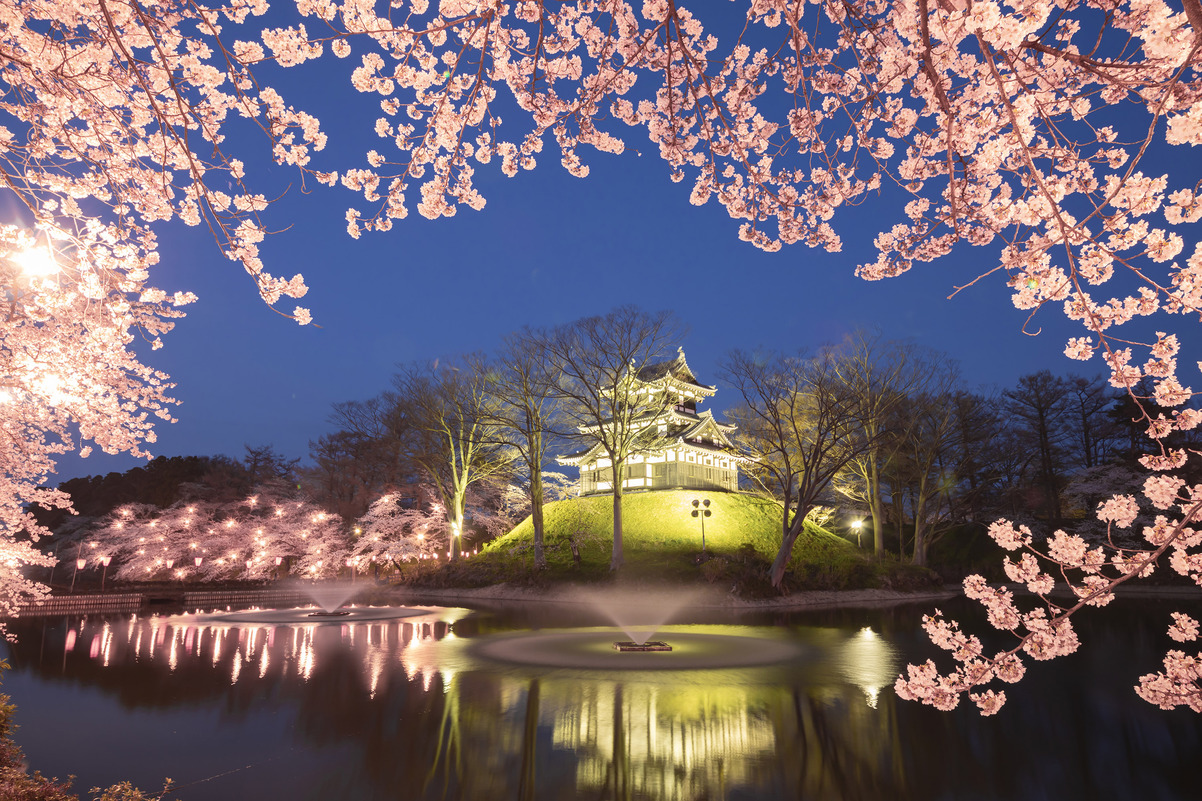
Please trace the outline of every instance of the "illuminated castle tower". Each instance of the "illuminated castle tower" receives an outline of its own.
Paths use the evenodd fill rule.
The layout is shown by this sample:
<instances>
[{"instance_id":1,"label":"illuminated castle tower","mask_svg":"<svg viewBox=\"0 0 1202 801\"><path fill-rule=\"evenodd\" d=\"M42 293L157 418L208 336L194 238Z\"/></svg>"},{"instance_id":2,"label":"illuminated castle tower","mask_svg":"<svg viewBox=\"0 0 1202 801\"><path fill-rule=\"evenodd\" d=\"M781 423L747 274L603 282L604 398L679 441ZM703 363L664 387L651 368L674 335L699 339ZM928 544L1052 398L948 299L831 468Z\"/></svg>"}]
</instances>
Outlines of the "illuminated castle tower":
<instances>
[{"instance_id":1,"label":"illuminated castle tower","mask_svg":"<svg viewBox=\"0 0 1202 801\"><path fill-rule=\"evenodd\" d=\"M641 445L626 463L623 487L626 491L685 488L735 491L738 487L738 465L749 460L737 453L727 436L736 426L717 422L711 411L697 412L698 404L715 394L717 388L699 383L687 363L681 348L676 359L645 366L623 391L632 396L639 394L662 399L662 408L637 421L636 425L643 433ZM556 458L560 464L580 468L580 495L586 495L612 491L613 470L604 448L595 443L590 449ZM585 435L596 426L582 426L579 430Z\"/></svg>"}]
</instances>

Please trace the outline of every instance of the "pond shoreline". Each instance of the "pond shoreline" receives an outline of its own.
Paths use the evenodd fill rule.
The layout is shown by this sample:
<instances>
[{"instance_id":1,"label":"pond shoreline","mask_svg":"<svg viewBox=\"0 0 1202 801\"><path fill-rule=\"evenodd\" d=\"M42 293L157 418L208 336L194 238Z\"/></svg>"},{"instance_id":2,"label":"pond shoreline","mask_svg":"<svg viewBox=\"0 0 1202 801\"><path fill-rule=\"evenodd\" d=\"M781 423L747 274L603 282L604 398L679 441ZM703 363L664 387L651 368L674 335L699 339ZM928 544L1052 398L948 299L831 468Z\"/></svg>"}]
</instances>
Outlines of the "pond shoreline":
<instances>
[{"instance_id":1,"label":"pond shoreline","mask_svg":"<svg viewBox=\"0 0 1202 801\"><path fill-rule=\"evenodd\" d=\"M768 599L746 599L712 590L702 590L698 598L690 602L690 607L753 611L794 610L825 608L876 608L928 601L939 601L964 596L960 584L950 584L938 589L907 591L868 589L833 591L803 591ZM585 585L560 587L544 590L500 584L479 588L417 588L397 587L386 589L387 594L412 602L416 599L469 603L479 601L516 603L593 604L592 596L599 588ZM1175 599L1202 601L1202 587L1136 586L1117 587L1115 593L1118 598ZM601 591L618 594L625 592L636 598L640 592L673 590L692 591L696 587L634 584L626 585L618 584L606 587ZM1021 584L1001 583L992 586L1006 587L1019 597L1037 598ZM1052 596L1057 600L1074 597L1066 587L1057 586Z\"/></svg>"},{"instance_id":2,"label":"pond shoreline","mask_svg":"<svg viewBox=\"0 0 1202 801\"><path fill-rule=\"evenodd\" d=\"M807 591L770 599L745 599L704 588L689 604L691 608L704 608L755 611L792 610L841 607L879 607L950 598L960 594L960 587L947 587L936 590L911 592L877 589L834 591ZM464 589L458 588L434 589L391 588L386 593L410 603L422 600L463 603L484 602L593 605L598 591L610 594L628 594L632 599L647 591L661 593L678 589L683 592L695 592L697 588L634 584L628 585L612 585L601 588L589 586L567 586L549 590L539 590L500 584L479 588Z\"/></svg>"},{"instance_id":3,"label":"pond shoreline","mask_svg":"<svg viewBox=\"0 0 1202 801\"><path fill-rule=\"evenodd\" d=\"M531 605L595 605L598 594L638 599L649 594L662 598L673 593L689 594L689 607L735 611L790 611L839 608L880 608L961 598L964 590L957 584L917 591L878 589L802 591L774 598L758 599L741 598L709 587L632 582L607 585L564 585L543 589L503 584L472 588L423 588L395 585L367 585L355 593L351 602L361 605L457 605L470 607L476 604ZM124 586L122 593L53 596L44 606L23 608L20 617L122 611L171 613L173 607L188 608L216 605L292 607L306 602L305 586L283 585L229 592L194 592L192 596L214 595L213 599L194 597L156 608L155 589ZM1202 587L1138 586L1120 586L1114 591L1119 598L1202 601ZM1011 590L1017 598L1036 599L1022 584L996 584ZM138 599L128 611L110 608L113 598ZM1060 603L1074 597L1066 587L1057 586L1051 597ZM225 599L224 594L241 597Z\"/></svg>"}]
</instances>

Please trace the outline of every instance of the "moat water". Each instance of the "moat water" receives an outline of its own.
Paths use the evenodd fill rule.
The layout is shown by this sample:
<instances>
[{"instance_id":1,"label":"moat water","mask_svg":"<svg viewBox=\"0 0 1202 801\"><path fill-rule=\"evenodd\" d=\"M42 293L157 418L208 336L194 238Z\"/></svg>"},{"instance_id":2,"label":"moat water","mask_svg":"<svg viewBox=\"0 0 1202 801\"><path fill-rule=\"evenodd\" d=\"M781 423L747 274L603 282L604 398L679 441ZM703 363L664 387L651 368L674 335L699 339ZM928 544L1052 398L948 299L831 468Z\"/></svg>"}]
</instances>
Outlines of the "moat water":
<instances>
[{"instance_id":1,"label":"moat water","mask_svg":"<svg viewBox=\"0 0 1202 801\"><path fill-rule=\"evenodd\" d=\"M1033 664L998 716L983 719L970 706L947 714L896 699L891 683L907 662L941 657L918 628L929 602L887 608L742 615L711 610L683 610L654 636L675 645L671 653L618 654L609 642L627 637L586 606L498 610L414 607L401 616L361 614L345 619L295 620L269 614L62 618L16 621L3 688L17 706L18 739L32 768L49 775L75 775L77 792L127 779L153 790L169 777L184 801L266 798L299 799L802 799L1105 799L1202 799L1202 717L1187 711L1162 712L1139 700L1131 689L1140 675L1158 669L1169 613L1190 603L1124 600L1079 621L1082 651L1066 659ZM939 606L966 619L973 609L957 601Z\"/></svg>"}]
</instances>

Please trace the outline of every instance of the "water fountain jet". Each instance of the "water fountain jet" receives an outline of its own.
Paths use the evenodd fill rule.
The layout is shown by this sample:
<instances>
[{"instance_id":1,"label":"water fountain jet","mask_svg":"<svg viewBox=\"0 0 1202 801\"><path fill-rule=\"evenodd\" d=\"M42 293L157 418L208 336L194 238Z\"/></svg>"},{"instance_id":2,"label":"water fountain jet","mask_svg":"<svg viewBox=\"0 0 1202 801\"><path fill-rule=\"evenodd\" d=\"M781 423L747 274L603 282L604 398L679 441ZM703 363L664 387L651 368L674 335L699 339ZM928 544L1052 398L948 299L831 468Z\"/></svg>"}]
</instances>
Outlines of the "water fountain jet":
<instances>
[{"instance_id":1,"label":"water fountain jet","mask_svg":"<svg viewBox=\"0 0 1202 801\"><path fill-rule=\"evenodd\" d=\"M672 651L671 646L664 642L651 640L652 636L678 612L687 605L696 601L702 593L691 589L682 589L649 593L642 589L633 587L628 589L591 593L587 596L593 606L601 611L621 629L631 639L613 642L613 648L620 652L639 652ZM631 600L631 595L637 595L637 602Z\"/></svg>"},{"instance_id":2,"label":"water fountain jet","mask_svg":"<svg viewBox=\"0 0 1202 801\"><path fill-rule=\"evenodd\" d=\"M312 613L310 617L322 617L345 616L350 612L339 609L363 588L348 582L326 582L320 584L304 585L303 590L321 610Z\"/></svg>"}]
</instances>

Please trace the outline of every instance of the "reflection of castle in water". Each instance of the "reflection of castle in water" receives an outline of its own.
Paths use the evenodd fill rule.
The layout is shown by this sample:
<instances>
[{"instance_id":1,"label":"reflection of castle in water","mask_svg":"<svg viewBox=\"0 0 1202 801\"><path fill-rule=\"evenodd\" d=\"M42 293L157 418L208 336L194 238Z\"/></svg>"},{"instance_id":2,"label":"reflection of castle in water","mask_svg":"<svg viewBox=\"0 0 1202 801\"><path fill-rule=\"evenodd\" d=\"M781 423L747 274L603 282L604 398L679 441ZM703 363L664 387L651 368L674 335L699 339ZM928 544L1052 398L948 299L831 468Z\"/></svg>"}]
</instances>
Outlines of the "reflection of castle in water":
<instances>
[{"instance_id":1,"label":"reflection of castle in water","mask_svg":"<svg viewBox=\"0 0 1202 801\"><path fill-rule=\"evenodd\" d=\"M929 645L914 635L919 615L840 612L782 618L778 627L732 627L732 632L786 637L822 657L783 669L642 673L494 664L478 657L478 644L498 634L530 633L535 615L467 614L460 610L432 610L420 617L365 625L233 626L171 618L9 621L18 641L4 645L10 664L5 689L17 701L22 740L42 729L41 757L28 749L34 768L47 752L72 758L59 775L78 765L76 754L102 760L124 779L148 768L191 784L179 797L199 801L255 797L480 801L544 799L806 799L810 801L958 798L992 801L1039 796L1063 798L1201 798L1202 726L1194 716L1160 715L1131 693L1121 677L1137 663L1115 661L1151 644L1147 619L1176 609L1176 602L1121 602L1082 622L1082 638L1101 646L1071 663L1040 665L1000 715L986 719L964 706L950 715L897 701L887 685L906 656L893 656L892 642L920 659ZM92 778L84 765L78 786Z\"/></svg>"},{"instance_id":2,"label":"reflection of castle in water","mask_svg":"<svg viewBox=\"0 0 1202 801\"><path fill-rule=\"evenodd\" d=\"M637 796L668 799L697 797L703 787L754 785L752 771L774 758L779 728L767 709L778 692L761 689L693 687L681 690L667 685L600 682L586 686L548 686L546 696L555 707L552 713L552 747L572 750L577 758L577 789L625 786Z\"/></svg>"},{"instance_id":3,"label":"reflection of castle in water","mask_svg":"<svg viewBox=\"0 0 1202 801\"><path fill-rule=\"evenodd\" d=\"M243 699L280 696L297 697L310 736L363 741L364 770L356 779L382 788L423 776L429 795L478 799L534 797L569 797L685 799L727 796L734 788L751 788L783 797L846 798L886 793L900 782L894 748L892 695L875 710L867 702L896 669L891 650L878 639L831 630L811 630L812 644L827 657L801 675L749 678L755 671L646 672L497 669L474 660L465 644L484 634L464 609L431 609L416 617L364 623L235 624L198 615L73 623L62 640L62 668L98 674L156 675L125 683ZM123 685L125 696L139 690Z\"/></svg>"}]
</instances>

